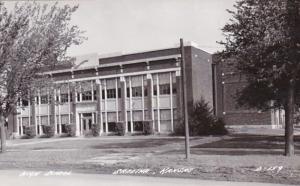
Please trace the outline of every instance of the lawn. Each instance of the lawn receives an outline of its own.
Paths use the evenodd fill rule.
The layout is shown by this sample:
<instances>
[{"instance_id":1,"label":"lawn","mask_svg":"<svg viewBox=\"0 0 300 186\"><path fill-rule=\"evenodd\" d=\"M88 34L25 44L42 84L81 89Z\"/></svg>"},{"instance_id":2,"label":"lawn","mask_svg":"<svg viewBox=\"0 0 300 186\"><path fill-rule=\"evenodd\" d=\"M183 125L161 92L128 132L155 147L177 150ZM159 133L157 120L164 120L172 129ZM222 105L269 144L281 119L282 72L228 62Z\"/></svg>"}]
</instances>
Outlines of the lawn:
<instances>
[{"instance_id":1,"label":"lawn","mask_svg":"<svg viewBox=\"0 0 300 186\"><path fill-rule=\"evenodd\" d=\"M0 154L0 169L39 170L63 170L76 172L93 173L101 173L110 174L119 169L150 169L151 173L145 175L152 176L187 177L195 177L203 179L268 182L290 184L300 184L300 136L295 136L295 142L296 156L291 158L283 157L284 140L282 136L274 135L234 134L221 137L216 136L191 138L191 157L189 161L185 160L184 149L184 138L174 137L146 136L136 136L120 137L112 136L93 138L64 138L20 140L8 141L8 150L5 154ZM189 168L193 171L186 173L170 172L166 174L161 174L161 170L165 168Z\"/></svg>"}]
</instances>

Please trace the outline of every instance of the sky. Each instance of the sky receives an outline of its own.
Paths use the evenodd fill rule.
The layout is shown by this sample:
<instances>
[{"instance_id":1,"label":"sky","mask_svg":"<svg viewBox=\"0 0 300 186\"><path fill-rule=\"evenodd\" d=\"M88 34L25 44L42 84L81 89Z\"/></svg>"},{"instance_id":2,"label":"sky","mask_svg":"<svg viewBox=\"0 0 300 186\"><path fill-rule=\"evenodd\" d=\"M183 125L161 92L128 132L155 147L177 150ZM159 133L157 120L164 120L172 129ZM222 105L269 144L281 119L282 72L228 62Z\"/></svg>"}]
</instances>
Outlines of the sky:
<instances>
[{"instance_id":1,"label":"sky","mask_svg":"<svg viewBox=\"0 0 300 186\"><path fill-rule=\"evenodd\" d=\"M230 18L230 14L226 12L226 9L233 9L234 0L82 0L72 1L59 1L63 4L65 3L73 5L79 4L79 8L74 14L72 18L72 24L78 25L80 29L86 31L84 35L89 39L79 46L73 46L68 50L68 54L74 56L93 53L105 54L124 53L132 53L141 51L173 47L179 43L179 39L182 38L186 41L192 41L197 43L202 50L212 53L222 49L216 42L223 39L221 29Z\"/></svg>"}]
</instances>

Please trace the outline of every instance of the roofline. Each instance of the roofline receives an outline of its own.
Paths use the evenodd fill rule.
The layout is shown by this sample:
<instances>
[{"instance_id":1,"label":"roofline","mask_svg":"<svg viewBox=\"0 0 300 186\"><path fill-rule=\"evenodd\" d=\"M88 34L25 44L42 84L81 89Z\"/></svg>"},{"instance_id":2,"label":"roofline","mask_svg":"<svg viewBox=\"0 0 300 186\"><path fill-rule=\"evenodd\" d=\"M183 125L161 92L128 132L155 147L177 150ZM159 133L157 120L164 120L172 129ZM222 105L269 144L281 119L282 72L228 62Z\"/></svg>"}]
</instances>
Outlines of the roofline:
<instances>
[{"instance_id":1,"label":"roofline","mask_svg":"<svg viewBox=\"0 0 300 186\"><path fill-rule=\"evenodd\" d=\"M93 66L78 68L79 69L74 69L73 67L70 69L66 69L50 71L42 73L43 74L49 74L49 75L57 73L71 72L84 70L93 69L109 67L114 66L119 66L131 64L140 63L145 62L146 63L150 61L154 61L170 59L176 59L182 56L180 54L176 54L174 55L170 55L158 57L149 58L145 58L134 60L129 60L116 62L105 64L101 64Z\"/></svg>"},{"instance_id":2,"label":"roofline","mask_svg":"<svg viewBox=\"0 0 300 186\"><path fill-rule=\"evenodd\" d=\"M102 54L98 53L99 59L105 59L124 56L131 55L133 55L143 53L159 51L166 50L175 49L179 49L180 47L180 43L178 43L171 47L168 47L158 48L152 49L142 50L130 52L119 52L122 54L116 55L112 55L108 57L101 57L99 56L104 55L106 54ZM184 47L193 47L207 53L207 54L211 54L201 49L197 43L192 41L185 41L184 43Z\"/></svg>"}]
</instances>

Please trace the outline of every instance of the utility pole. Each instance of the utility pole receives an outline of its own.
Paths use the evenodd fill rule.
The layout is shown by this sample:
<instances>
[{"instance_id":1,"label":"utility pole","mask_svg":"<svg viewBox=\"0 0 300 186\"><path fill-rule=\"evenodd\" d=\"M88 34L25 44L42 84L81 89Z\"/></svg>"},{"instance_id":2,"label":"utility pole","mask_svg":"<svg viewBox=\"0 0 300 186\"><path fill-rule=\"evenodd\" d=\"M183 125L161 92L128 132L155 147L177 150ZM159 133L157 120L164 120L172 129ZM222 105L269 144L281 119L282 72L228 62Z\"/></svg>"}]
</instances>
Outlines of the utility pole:
<instances>
[{"instance_id":1,"label":"utility pole","mask_svg":"<svg viewBox=\"0 0 300 186\"><path fill-rule=\"evenodd\" d=\"M182 89L183 105L184 115L185 133L185 143L186 159L189 159L190 155L189 135L188 117L188 110L187 105L188 107L187 100L187 94L186 83L187 85L186 78L186 74L185 57L183 40L181 37L180 42L181 60L181 79Z\"/></svg>"}]
</instances>

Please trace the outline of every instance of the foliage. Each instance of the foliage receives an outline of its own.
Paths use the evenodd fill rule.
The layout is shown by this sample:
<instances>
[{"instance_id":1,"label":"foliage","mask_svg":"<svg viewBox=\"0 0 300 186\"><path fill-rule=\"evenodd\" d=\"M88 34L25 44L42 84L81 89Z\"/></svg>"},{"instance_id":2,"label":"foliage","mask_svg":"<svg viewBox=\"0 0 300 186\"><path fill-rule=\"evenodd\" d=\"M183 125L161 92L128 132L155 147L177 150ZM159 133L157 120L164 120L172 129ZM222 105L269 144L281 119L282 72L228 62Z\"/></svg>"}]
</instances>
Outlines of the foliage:
<instances>
[{"instance_id":1,"label":"foliage","mask_svg":"<svg viewBox=\"0 0 300 186\"><path fill-rule=\"evenodd\" d=\"M226 38L225 42L220 42L226 47L222 53L222 57L225 61L229 58L234 58L235 62L235 67L241 72L247 76L248 82L248 86L239 92L238 104L267 109L271 107L284 108L285 112L285 132L286 136L285 155L294 155L293 131L295 102L300 96L300 38L300 0L240 0L235 4L236 11L229 11L233 17L230 23L226 24L223 29Z\"/></svg>"},{"instance_id":2,"label":"foliage","mask_svg":"<svg viewBox=\"0 0 300 186\"><path fill-rule=\"evenodd\" d=\"M274 101L274 107L282 107L287 103L288 91L291 86L291 79L295 84L293 85L299 92L300 84L299 80L300 76L300 33L300 26L299 1L295 0L268 0L264 1L256 0L240 0L235 5L236 11L229 11L232 15L231 22L225 25L223 29L226 38L226 42L221 42L226 48L222 53L222 57L225 61L229 58L234 58L236 62L234 63L235 67L243 73L247 75L249 85L239 93L239 104L264 109L270 107L270 100Z\"/></svg>"},{"instance_id":3,"label":"foliage","mask_svg":"<svg viewBox=\"0 0 300 186\"><path fill-rule=\"evenodd\" d=\"M76 125L74 124L69 124L65 125L66 132L69 137L73 137L76 136Z\"/></svg>"},{"instance_id":4,"label":"foliage","mask_svg":"<svg viewBox=\"0 0 300 186\"><path fill-rule=\"evenodd\" d=\"M124 136L125 134L125 130L126 130L125 126L125 122L117 122L115 128L116 134L120 136Z\"/></svg>"},{"instance_id":5,"label":"foliage","mask_svg":"<svg viewBox=\"0 0 300 186\"><path fill-rule=\"evenodd\" d=\"M92 124L91 130L92 132L92 136L94 136L95 137L100 135L100 124Z\"/></svg>"},{"instance_id":6,"label":"foliage","mask_svg":"<svg viewBox=\"0 0 300 186\"><path fill-rule=\"evenodd\" d=\"M59 65L70 61L71 58L66 56L67 49L73 44L77 45L81 43L84 38L80 36L82 33L78 27L70 24L71 16L78 7L70 7L69 5L61 6L56 3L51 7L45 4L41 4L36 2L30 2L16 3L12 11L8 11L5 6L1 1L0 6L0 55L0 88L2 93L0 97L0 114L7 116L15 106L19 97L27 97L31 86L37 82L36 80L48 78L40 73L42 69L52 69ZM41 81L38 84L42 85L49 81Z\"/></svg>"},{"instance_id":7,"label":"foliage","mask_svg":"<svg viewBox=\"0 0 300 186\"><path fill-rule=\"evenodd\" d=\"M26 136L26 137L31 138L35 137L36 135L35 126L26 126L24 132Z\"/></svg>"},{"instance_id":8,"label":"foliage","mask_svg":"<svg viewBox=\"0 0 300 186\"><path fill-rule=\"evenodd\" d=\"M208 102L206 102L202 97L201 100L195 103L193 107L193 109L191 113L189 113L189 133L191 136L208 135L224 135L228 133L228 132L225 127L225 123L214 115L212 109L209 107ZM183 120L175 127L175 135L185 135L185 126Z\"/></svg>"},{"instance_id":9,"label":"foliage","mask_svg":"<svg viewBox=\"0 0 300 186\"><path fill-rule=\"evenodd\" d=\"M55 133L55 129L53 125L45 125L41 126L43 127L43 132L45 135L45 137L49 138L54 136Z\"/></svg>"},{"instance_id":10,"label":"foliage","mask_svg":"<svg viewBox=\"0 0 300 186\"><path fill-rule=\"evenodd\" d=\"M144 121L143 124L143 134L146 135L150 135L154 134L153 126L153 122L151 121Z\"/></svg>"}]
</instances>

